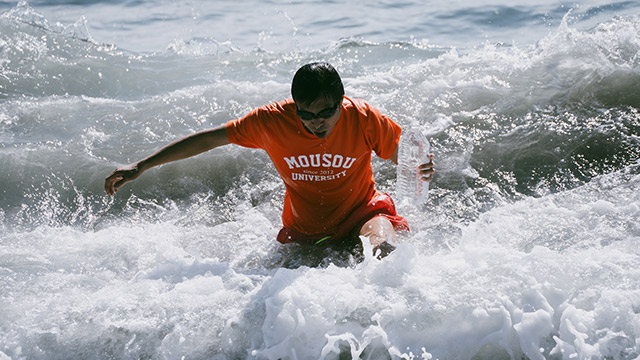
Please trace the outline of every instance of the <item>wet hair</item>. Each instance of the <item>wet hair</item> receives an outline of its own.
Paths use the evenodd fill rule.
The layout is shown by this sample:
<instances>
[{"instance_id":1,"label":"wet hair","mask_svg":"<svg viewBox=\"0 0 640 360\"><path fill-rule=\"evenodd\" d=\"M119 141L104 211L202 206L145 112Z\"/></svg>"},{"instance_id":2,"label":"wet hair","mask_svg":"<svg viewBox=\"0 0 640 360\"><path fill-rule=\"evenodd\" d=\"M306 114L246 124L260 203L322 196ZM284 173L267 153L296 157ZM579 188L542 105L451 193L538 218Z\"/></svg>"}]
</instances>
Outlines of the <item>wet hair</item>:
<instances>
[{"instance_id":1,"label":"wet hair","mask_svg":"<svg viewBox=\"0 0 640 360\"><path fill-rule=\"evenodd\" d=\"M325 62L317 62L304 65L297 71L293 78L291 90L293 99L297 103L305 105L309 105L316 100L321 98L325 98L336 104L340 103L344 95L344 88L340 76L333 66Z\"/></svg>"}]
</instances>

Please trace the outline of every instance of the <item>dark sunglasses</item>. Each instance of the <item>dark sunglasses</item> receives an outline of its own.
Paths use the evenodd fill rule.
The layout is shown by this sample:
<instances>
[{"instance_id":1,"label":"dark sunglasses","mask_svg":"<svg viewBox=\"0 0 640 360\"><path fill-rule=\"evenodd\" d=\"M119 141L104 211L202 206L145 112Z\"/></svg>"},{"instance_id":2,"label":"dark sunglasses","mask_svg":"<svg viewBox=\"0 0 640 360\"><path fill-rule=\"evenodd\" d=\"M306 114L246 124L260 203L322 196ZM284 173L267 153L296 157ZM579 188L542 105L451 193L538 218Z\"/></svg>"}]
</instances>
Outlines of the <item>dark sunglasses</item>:
<instances>
[{"instance_id":1,"label":"dark sunglasses","mask_svg":"<svg viewBox=\"0 0 640 360\"><path fill-rule=\"evenodd\" d=\"M308 121L318 118L329 118L335 114L338 109L340 105L340 103L337 104L333 106L334 107L324 109L315 114L311 112L298 110L296 112L299 117L303 120Z\"/></svg>"}]
</instances>

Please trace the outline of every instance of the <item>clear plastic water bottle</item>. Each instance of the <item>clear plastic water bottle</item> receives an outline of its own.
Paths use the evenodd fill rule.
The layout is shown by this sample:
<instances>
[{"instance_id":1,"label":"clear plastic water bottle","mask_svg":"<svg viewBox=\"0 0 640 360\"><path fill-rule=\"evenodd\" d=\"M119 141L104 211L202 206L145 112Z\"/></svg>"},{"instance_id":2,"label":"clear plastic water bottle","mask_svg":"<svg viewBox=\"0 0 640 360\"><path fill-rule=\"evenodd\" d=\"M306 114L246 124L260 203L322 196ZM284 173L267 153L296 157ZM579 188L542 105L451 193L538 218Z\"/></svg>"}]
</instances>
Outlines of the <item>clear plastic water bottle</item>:
<instances>
[{"instance_id":1,"label":"clear plastic water bottle","mask_svg":"<svg viewBox=\"0 0 640 360\"><path fill-rule=\"evenodd\" d=\"M398 147L398 160L396 193L399 203L409 203L420 206L426 203L428 196L429 183L422 180L419 165L431 162L428 156L430 149L430 145L428 141L420 131L416 129L402 131Z\"/></svg>"}]
</instances>

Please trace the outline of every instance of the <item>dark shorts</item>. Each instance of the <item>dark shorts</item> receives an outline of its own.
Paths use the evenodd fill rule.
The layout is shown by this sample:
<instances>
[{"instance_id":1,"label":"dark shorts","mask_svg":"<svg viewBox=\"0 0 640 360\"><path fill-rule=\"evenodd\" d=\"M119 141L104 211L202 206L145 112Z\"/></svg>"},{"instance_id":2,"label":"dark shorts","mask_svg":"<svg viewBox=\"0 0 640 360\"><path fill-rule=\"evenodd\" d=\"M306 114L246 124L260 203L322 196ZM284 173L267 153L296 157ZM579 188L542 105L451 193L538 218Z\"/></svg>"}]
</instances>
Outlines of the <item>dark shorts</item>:
<instances>
[{"instance_id":1,"label":"dark shorts","mask_svg":"<svg viewBox=\"0 0 640 360\"><path fill-rule=\"evenodd\" d=\"M289 228L283 227L278 234L277 239L282 244L293 242L312 244L316 243L329 242L332 240L341 239L358 235L361 228L368 220L381 215L389 220L397 231L405 230L409 230L408 222L396 213L395 205L391 197L387 193L374 196L369 202L353 211L338 227L334 233L309 235L303 234Z\"/></svg>"}]
</instances>

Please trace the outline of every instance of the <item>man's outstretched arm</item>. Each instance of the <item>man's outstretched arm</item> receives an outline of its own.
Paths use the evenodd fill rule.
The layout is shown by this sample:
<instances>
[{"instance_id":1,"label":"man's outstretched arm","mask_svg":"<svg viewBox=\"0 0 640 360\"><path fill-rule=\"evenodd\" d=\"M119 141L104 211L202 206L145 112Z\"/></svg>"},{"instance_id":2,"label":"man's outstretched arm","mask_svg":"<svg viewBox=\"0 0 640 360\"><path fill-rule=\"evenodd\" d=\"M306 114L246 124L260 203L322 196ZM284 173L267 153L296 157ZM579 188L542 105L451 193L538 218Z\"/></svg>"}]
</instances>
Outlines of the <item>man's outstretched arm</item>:
<instances>
[{"instance_id":1,"label":"man's outstretched arm","mask_svg":"<svg viewBox=\"0 0 640 360\"><path fill-rule=\"evenodd\" d=\"M124 184L137 178L145 171L153 167L174 161L191 157L207 151L230 143L226 135L225 124L213 129L201 131L185 137L170 144L164 147L155 153L139 161L115 170L105 179L105 190L107 194L112 195Z\"/></svg>"}]
</instances>

